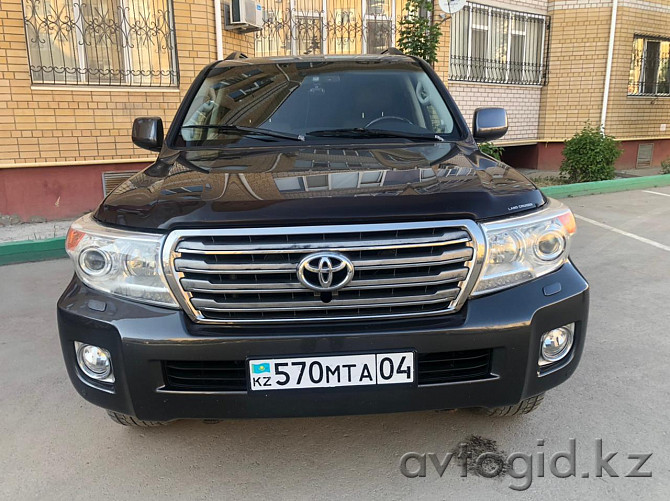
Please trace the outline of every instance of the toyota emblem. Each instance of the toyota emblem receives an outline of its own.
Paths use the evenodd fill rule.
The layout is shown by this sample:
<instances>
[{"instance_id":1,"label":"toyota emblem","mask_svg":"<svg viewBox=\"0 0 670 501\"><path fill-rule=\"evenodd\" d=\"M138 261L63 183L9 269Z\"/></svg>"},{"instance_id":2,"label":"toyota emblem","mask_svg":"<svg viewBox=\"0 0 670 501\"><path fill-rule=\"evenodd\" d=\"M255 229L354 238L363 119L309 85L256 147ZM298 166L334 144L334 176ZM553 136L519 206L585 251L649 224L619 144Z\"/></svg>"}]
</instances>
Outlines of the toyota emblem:
<instances>
[{"instance_id":1,"label":"toyota emblem","mask_svg":"<svg viewBox=\"0 0 670 501\"><path fill-rule=\"evenodd\" d=\"M354 271L354 267L351 261L345 256L341 254L332 252L318 252L309 255L302 259L298 265L297 272L299 281L305 286L313 290L320 292L331 292L339 290L348 284L353 277Z\"/></svg>"}]
</instances>

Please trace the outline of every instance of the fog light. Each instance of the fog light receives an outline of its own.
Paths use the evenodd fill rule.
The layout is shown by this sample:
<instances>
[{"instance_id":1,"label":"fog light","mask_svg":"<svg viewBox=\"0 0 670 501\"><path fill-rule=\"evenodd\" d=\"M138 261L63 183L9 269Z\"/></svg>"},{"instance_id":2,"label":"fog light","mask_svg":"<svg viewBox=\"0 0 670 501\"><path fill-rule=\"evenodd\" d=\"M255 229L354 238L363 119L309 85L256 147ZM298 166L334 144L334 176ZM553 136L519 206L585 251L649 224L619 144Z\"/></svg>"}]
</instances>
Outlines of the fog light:
<instances>
[{"instance_id":1,"label":"fog light","mask_svg":"<svg viewBox=\"0 0 670 501\"><path fill-rule=\"evenodd\" d=\"M112 371L111 358L109 351L99 347L78 342L75 342L75 346L77 361L80 368L87 376L98 381L105 382L114 382L114 376Z\"/></svg>"},{"instance_id":2,"label":"fog light","mask_svg":"<svg viewBox=\"0 0 670 501\"><path fill-rule=\"evenodd\" d=\"M541 345L539 365L546 365L560 360L568 354L573 344L574 332L574 323L543 333L541 340Z\"/></svg>"}]
</instances>

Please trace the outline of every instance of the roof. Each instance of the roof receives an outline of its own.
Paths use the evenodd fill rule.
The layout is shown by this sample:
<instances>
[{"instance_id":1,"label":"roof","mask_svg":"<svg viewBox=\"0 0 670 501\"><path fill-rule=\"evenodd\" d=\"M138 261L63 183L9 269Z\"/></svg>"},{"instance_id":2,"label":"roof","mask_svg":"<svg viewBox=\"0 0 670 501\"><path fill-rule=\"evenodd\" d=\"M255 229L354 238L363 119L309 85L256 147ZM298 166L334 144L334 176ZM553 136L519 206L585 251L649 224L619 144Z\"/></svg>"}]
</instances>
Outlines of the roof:
<instances>
[{"instance_id":1,"label":"roof","mask_svg":"<svg viewBox=\"0 0 670 501\"><path fill-rule=\"evenodd\" d=\"M215 67L223 67L233 65L259 65L261 64L296 63L335 62L351 62L374 61L397 62L405 62L414 60L412 56L393 54L368 54L366 55L313 55L291 56L259 57L240 58L223 60L217 62Z\"/></svg>"}]
</instances>

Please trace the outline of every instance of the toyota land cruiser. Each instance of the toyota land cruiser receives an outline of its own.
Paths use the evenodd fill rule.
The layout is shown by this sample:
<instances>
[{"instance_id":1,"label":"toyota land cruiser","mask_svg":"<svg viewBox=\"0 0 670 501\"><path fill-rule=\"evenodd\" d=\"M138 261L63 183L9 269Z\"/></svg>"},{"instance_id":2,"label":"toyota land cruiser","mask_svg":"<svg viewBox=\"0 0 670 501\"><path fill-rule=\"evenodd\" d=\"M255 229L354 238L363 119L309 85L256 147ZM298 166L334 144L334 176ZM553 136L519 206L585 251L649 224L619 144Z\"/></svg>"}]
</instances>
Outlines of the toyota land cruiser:
<instances>
[{"instance_id":1,"label":"toyota land cruiser","mask_svg":"<svg viewBox=\"0 0 670 501\"><path fill-rule=\"evenodd\" d=\"M476 143L500 138L507 130L507 114L500 108L478 108L470 131L448 91L428 64L415 57L391 55L252 59L237 56L208 65L195 79L164 138L161 118L137 118L133 125L133 143L158 153L157 161L109 194L95 212L74 222L65 244L76 273L58 303L58 325L67 371L77 391L123 425L154 425L181 418L265 417L348 414L477 407L495 415L523 414L536 408L547 390L565 381L574 372L582 353L588 314L588 284L569 259L570 242L576 229L572 212L560 202L546 198L530 181L510 167L480 152Z\"/></svg>"}]
</instances>

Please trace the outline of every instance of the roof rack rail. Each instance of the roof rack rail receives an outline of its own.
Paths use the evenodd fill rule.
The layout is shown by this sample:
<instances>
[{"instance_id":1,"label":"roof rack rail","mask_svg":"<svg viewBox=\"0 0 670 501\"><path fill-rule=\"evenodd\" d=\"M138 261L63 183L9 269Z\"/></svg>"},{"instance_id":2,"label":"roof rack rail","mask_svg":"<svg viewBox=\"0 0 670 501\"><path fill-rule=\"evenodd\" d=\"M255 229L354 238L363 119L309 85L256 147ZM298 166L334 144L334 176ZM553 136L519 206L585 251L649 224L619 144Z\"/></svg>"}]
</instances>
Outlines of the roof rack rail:
<instances>
[{"instance_id":1,"label":"roof rack rail","mask_svg":"<svg viewBox=\"0 0 670 501\"><path fill-rule=\"evenodd\" d=\"M223 60L230 60L243 59L247 59L248 57L247 55L241 52L237 51L231 53Z\"/></svg>"},{"instance_id":2,"label":"roof rack rail","mask_svg":"<svg viewBox=\"0 0 670 501\"><path fill-rule=\"evenodd\" d=\"M388 47L388 48L381 52L381 54L400 55L404 55L404 53L400 50L394 47Z\"/></svg>"}]
</instances>

